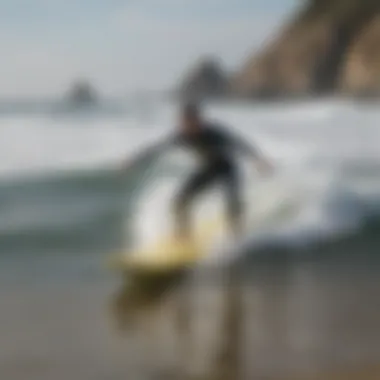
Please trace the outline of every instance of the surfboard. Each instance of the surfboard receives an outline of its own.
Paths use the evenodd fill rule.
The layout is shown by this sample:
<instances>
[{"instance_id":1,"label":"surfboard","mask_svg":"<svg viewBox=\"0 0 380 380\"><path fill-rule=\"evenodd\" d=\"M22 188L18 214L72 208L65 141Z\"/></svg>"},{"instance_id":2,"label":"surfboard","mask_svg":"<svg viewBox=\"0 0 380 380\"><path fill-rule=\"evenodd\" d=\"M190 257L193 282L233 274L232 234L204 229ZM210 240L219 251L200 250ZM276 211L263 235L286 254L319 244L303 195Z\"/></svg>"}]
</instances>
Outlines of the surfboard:
<instances>
[{"instance_id":1,"label":"surfboard","mask_svg":"<svg viewBox=\"0 0 380 380\"><path fill-rule=\"evenodd\" d=\"M192 228L192 241L177 240L169 231L149 244L144 244L114 255L108 263L111 269L128 275L135 274L140 276L163 275L192 268L205 259L219 257L221 252L239 249L239 243L234 239L224 239L228 234L228 229L224 213L219 211L211 214L205 214L203 219L197 220ZM297 211L295 205L298 201L297 192L280 188L276 183L271 186L256 184L254 198L251 207L247 207L247 224L249 227L248 238L252 229L258 230L283 214L288 214L287 209ZM240 240L243 245L247 236L242 236ZM217 252L216 256L213 251Z\"/></svg>"},{"instance_id":2,"label":"surfboard","mask_svg":"<svg viewBox=\"0 0 380 380\"><path fill-rule=\"evenodd\" d=\"M192 234L192 238L187 240L179 239L173 235L165 236L152 244L126 252L119 253L111 259L110 265L112 269L128 273L162 274L170 272L184 270L193 266L200 260L207 255L208 249L213 239L217 234L222 232L225 227L225 223L224 218L220 217L208 222L204 222L196 226Z\"/></svg>"}]
</instances>

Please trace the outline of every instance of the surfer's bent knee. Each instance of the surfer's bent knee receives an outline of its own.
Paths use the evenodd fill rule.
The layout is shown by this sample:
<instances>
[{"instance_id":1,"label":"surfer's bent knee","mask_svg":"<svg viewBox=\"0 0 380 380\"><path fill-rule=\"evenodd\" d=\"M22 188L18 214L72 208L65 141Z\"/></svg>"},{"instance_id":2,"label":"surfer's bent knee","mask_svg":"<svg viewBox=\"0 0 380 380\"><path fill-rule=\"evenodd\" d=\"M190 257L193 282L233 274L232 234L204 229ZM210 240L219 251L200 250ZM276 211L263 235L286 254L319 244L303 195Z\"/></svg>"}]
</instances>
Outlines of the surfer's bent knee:
<instances>
[{"instance_id":1,"label":"surfer's bent knee","mask_svg":"<svg viewBox=\"0 0 380 380\"><path fill-rule=\"evenodd\" d=\"M235 198L237 199L233 199L229 200L229 204L228 209L229 214L232 219L236 219L241 217L243 213L242 201L243 200Z\"/></svg>"},{"instance_id":2,"label":"surfer's bent knee","mask_svg":"<svg viewBox=\"0 0 380 380\"><path fill-rule=\"evenodd\" d=\"M186 194L182 193L179 193L175 198L173 202L173 213L177 216L178 216L185 213L188 207L189 201L189 200Z\"/></svg>"}]
</instances>

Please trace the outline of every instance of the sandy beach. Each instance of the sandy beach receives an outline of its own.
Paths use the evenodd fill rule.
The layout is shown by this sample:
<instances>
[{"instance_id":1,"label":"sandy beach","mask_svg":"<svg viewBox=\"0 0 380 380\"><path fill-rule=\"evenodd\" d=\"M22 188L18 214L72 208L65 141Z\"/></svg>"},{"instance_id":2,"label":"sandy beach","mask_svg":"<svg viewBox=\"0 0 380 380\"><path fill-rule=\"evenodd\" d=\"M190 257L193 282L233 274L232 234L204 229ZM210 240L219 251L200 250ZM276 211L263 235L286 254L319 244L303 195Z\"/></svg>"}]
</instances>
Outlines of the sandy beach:
<instances>
[{"instance_id":1,"label":"sandy beach","mask_svg":"<svg viewBox=\"0 0 380 380\"><path fill-rule=\"evenodd\" d=\"M229 284L222 280L188 279L187 287L163 287L164 291L142 300L142 293L130 304L130 287L111 281L103 281L74 284L36 285L25 288L13 286L3 287L0 293L0 378L18 380L79 379L145 379L166 377L218 379L329 380L367 380L378 379L380 375L380 307L378 296L380 267L375 263L355 262L310 262L257 266L251 274Z\"/></svg>"}]
</instances>

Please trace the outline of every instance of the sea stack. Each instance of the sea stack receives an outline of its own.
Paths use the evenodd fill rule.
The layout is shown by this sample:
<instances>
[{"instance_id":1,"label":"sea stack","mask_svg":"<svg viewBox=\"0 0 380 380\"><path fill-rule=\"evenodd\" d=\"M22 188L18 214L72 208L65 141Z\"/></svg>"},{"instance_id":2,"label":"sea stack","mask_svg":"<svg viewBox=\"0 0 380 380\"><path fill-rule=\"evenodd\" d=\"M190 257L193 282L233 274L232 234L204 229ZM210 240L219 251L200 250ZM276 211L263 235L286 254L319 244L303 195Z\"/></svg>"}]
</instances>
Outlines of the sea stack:
<instances>
[{"instance_id":1,"label":"sea stack","mask_svg":"<svg viewBox=\"0 0 380 380\"><path fill-rule=\"evenodd\" d=\"M213 58L201 59L195 66L185 77L178 89L177 92L182 98L191 99L197 99L212 98L210 99L225 97L228 93L228 81L227 76L219 62Z\"/></svg>"},{"instance_id":2,"label":"sea stack","mask_svg":"<svg viewBox=\"0 0 380 380\"><path fill-rule=\"evenodd\" d=\"M84 106L96 104L98 99L97 93L95 89L91 84L91 83L87 81L82 79L75 82L71 87L68 92L67 99L69 103L78 106Z\"/></svg>"}]
</instances>

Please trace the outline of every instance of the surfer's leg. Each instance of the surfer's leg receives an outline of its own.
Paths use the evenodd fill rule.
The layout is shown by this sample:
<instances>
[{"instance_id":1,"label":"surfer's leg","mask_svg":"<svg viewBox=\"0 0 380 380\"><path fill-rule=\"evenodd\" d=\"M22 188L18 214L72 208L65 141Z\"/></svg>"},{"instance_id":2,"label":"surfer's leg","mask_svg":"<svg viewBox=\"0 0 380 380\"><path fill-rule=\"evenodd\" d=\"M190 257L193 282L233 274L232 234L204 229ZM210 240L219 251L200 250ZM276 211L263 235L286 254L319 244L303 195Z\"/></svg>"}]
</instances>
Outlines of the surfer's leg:
<instances>
[{"instance_id":1,"label":"surfer's leg","mask_svg":"<svg viewBox=\"0 0 380 380\"><path fill-rule=\"evenodd\" d=\"M194 198L200 194L204 190L217 178L215 170L211 167L205 167L191 175L182 188L176 198L174 204L174 210L176 222L177 235L183 237L189 237L190 233L189 216L189 207Z\"/></svg>"},{"instance_id":2,"label":"surfer's leg","mask_svg":"<svg viewBox=\"0 0 380 380\"><path fill-rule=\"evenodd\" d=\"M242 205L241 184L239 176L239 172L234 163L228 162L225 167L224 173L225 187L227 199L227 211L229 223L233 234L237 237L241 235L243 228L243 209Z\"/></svg>"}]
</instances>

